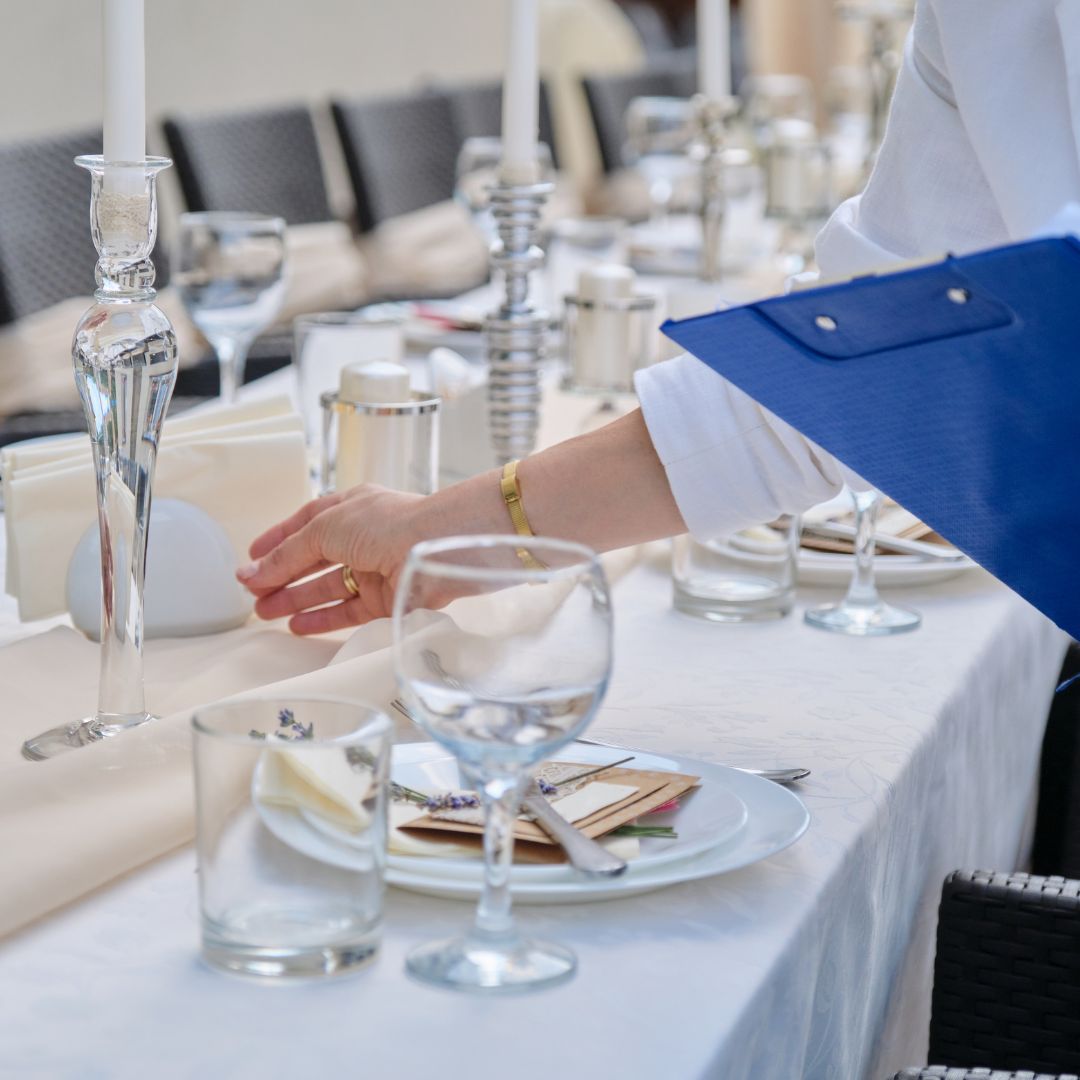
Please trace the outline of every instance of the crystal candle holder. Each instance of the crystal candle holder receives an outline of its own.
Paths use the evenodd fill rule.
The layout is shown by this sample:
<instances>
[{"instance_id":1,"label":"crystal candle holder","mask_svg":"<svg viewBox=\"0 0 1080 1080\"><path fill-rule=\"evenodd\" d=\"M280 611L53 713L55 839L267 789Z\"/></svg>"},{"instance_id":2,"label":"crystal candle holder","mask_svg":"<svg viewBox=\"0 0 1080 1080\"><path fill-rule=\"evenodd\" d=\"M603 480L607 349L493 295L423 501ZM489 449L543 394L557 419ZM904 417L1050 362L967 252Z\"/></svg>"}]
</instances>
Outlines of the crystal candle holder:
<instances>
[{"instance_id":1,"label":"crystal candle holder","mask_svg":"<svg viewBox=\"0 0 1080 1080\"><path fill-rule=\"evenodd\" d=\"M143 681L143 601L148 524L157 446L177 372L177 343L168 317L154 303L155 270L150 259L157 233L156 176L172 163L164 157L132 162L106 162L101 155L77 157L75 163L91 172L91 233L98 252L94 301L76 326L72 348L74 371L90 434L96 480L102 575L101 660L97 710L92 716L46 732L24 743L23 755L35 761L121 733L151 719L145 704Z\"/></svg>"}]
</instances>

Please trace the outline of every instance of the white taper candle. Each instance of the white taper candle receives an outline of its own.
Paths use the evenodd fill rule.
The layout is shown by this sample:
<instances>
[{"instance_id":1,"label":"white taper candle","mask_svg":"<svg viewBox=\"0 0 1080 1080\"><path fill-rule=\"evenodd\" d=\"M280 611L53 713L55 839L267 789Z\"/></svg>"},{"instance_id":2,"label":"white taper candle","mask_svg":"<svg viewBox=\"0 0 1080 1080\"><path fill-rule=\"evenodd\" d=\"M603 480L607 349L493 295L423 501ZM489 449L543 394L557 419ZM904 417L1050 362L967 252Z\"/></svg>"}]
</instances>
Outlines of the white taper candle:
<instances>
[{"instance_id":1,"label":"white taper candle","mask_svg":"<svg viewBox=\"0 0 1080 1080\"><path fill-rule=\"evenodd\" d=\"M730 47L730 9L729 0L697 0L697 26L696 31L698 62L698 80L700 92L710 99L715 100L731 94Z\"/></svg>"},{"instance_id":2,"label":"white taper candle","mask_svg":"<svg viewBox=\"0 0 1080 1080\"><path fill-rule=\"evenodd\" d=\"M539 82L538 59L538 0L510 0L502 105L502 148L501 179L510 184L535 183L540 176L535 151L538 135Z\"/></svg>"},{"instance_id":3,"label":"white taper candle","mask_svg":"<svg viewBox=\"0 0 1080 1080\"><path fill-rule=\"evenodd\" d=\"M103 152L106 161L142 161L145 156L145 130L146 126L145 83L144 0L102 0L103 24L103 67L104 89Z\"/></svg>"}]
</instances>

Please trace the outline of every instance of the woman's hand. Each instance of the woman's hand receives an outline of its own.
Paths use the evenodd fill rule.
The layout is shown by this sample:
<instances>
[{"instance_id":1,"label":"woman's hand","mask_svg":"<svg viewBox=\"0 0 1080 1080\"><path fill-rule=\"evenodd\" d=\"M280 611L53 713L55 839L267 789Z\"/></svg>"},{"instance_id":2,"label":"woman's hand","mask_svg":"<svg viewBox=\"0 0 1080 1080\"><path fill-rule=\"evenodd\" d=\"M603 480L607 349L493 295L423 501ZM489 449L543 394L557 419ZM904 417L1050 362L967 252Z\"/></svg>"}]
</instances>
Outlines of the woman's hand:
<instances>
[{"instance_id":1,"label":"woman's hand","mask_svg":"<svg viewBox=\"0 0 1080 1080\"><path fill-rule=\"evenodd\" d=\"M290 631L303 635L320 633L360 624L391 614L395 587L410 547L423 537L415 519L425 497L364 485L345 492L327 495L306 504L291 517L269 529L252 543L250 552L253 562L237 571L238 580L257 597L255 612L262 619L289 617ZM341 566L351 567L359 594L353 597L346 587Z\"/></svg>"}]
</instances>

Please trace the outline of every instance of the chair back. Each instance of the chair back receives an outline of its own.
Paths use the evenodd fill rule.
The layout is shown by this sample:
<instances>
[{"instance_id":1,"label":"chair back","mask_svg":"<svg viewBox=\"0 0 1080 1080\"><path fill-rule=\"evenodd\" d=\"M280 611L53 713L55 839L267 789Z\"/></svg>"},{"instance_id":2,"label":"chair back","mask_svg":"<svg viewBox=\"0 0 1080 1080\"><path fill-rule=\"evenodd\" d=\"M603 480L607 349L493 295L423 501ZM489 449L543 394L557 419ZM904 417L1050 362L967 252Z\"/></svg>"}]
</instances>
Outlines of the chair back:
<instances>
[{"instance_id":1,"label":"chair back","mask_svg":"<svg viewBox=\"0 0 1080 1080\"><path fill-rule=\"evenodd\" d=\"M437 91L445 94L449 100L453 122L457 132L459 144L469 137L500 136L502 123L502 86L500 81L456 84L436 87ZM539 139L551 149L553 165L559 167L549 98L545 84L541 81L539 95Z\"/></svg>"},{"instance_id":2,"label":"chair back","mask_svg":"<svg viewBox=\"0 0 1080 1080\"><path fill-rule=\"evenodd\" d=\"M0 144L0 323L12 322L65 299L93 293L96 255L90 232L90 175L72 162L78 154L101 153L101 131L86 131Z\"/></svg>"},{"instance_id":3,"label":"chair back","mask_svg":"<svg viewBox=\"0 0 1080 1080\"><path fill-rule=\"evenodd\" d=\"M331 106L354 193L359 231L367 233L383 221L452 198L455 184L455 165L460 143L449 99L444 93L433 93L353 102L334 101Z\"/></svg>"},{"instance_id":4,"label":"chair back","mask_svg":"<svg viewBox=\"0 0 1080 1080\"><path fill-rule=\"evenodd\" d=\"M300 105L197 117L172 116L163 122L165 136L188 210L195 211L243 211L281 216L291 225L333 220L313 120L306 106Z\"/></svg>"}]
</instances>

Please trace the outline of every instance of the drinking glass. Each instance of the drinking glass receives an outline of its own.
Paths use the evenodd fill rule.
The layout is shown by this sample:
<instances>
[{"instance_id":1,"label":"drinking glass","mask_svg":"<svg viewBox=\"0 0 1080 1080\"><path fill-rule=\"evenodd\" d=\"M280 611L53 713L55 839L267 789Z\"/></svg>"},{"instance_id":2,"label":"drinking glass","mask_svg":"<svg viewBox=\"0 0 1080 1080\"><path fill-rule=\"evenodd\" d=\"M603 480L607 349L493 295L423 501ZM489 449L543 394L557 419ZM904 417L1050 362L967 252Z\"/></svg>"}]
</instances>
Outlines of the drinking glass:
<instances>
[{"instance_id":1,"label":"drinking glass","mask_svg":"<svg viewBox=\"0 0 1080 1080\"><path fill-rule=\"evenodd\" d=\"M456 161L455 199L468 210L478 231L491 243L496 239L496 228L489 207L491 189L497 182L502 160L502 139L496 136L479 136L465 138ZM540 171L538 181L551 181L554 175L553 157L547 143L537 142L536 147L536 158Z\"/></svg>"},{"instance_id":2,"label":"drinking glass","mask_svg":"<svg viewBox=\"0 0 1080 1080\"><path fill-rule=\"evenodd\" d=\"M224 703L199 709L193 717L199 882L203 956L211 966L243 974L276 977L340 974L373 958L380 936L386 841L387 789L393 726L386 716L358 703L326 698L287 699L259 698Z\"/></svg>"},{"instance_id":3,"label":"drinking glass","mask_svg":"<svg viewBox=\"0 0 1080 1080\"><path fill-rule=\"evenodd\" d=\"M624 149L624 161L641 174L648 188L650 204L650 216L653 221L663 221L667 216L678 185L697 175L698 167L688 154L696 133L693 107L690 101L678 98L647 96L631 100L626 113L627 143Z\"/></svg>"},{"instance_id":4,"label":"drinking glass","mask_svg":"<svg viewBox=\"0 0 1080 1080\"><path fill-rule=\"evenodd\" d=\"M282 218L250 213L210 212L181 214L175 279L188 315L214 348L220 367L220 397L226 403L232 403L242 382L247 353L258 334L271 325L282 305L285 293L285 223Z\"/></svg>"},{"instance_id":5,"label":"drinking glass","mask_svg":"<svg viewBox=\"0 0 1080 1080\"><path fill-rule=\"evenodd\" d=\"M457 756L464 782L480 795L485 815L485 880L473 927L462 937L421 945L409 954L406 970L419 980L445 987L486 992L520 991L567 980L577 967L573 953L561 946L522 938L513 923L509 886L514 824L532 767L582 732L605 694L611 668L612 621L608 584L594 551L578 544L536 537L465 536L420 543L411 550L397 590L393 618L395 672L402 692L422 729ZM446 614L424 613L457 598Z\"/></svg>"},{"instance_id":6,"label":"drinking glass","mask_svg":"<svg viewBox=\"0 0 1080 1080\"><path fill-rule=\"evenodd\" d=\"M799 517L783 516L773 522L702 542L686 534L674 539L672 567L674 607L681 612L714 622L737 623L784 617L790 612L794 604L800 531Z\"/></svg>"},{"instance_id":7,"label":"drinking glass","mask_svg":"<svg viewBox=\"0 0 1080 1080\"><path fill-rule=\"evenodd\" d=\"M855 513L855 565L852 580L846 595L841 602L807 610L804 617L807 624L826 630L858 636L883 636L914 630L921 624L921 615L912 610L887 604L881 598L876 588L873 559L875 547L874 534L882 499L881 493L875 490L852 490Z\"/></svg>"},{"instance_id":8,"label":"drinking glass","mask_svg":"<svg viewBox=\"0 0 1080 1080\"><path fill-rule=\"evenodd\" d=\"M392 310L389 305L378 305L371 309L354 312L326 312L303 315L293 320L293 361L297 382L297 397L308 443L317 446L323 418L321 399L324 393L338 391L342 370L348 365L379 361L402 364L405 354L405 316Z\"/></svg>"}]
</instances>

